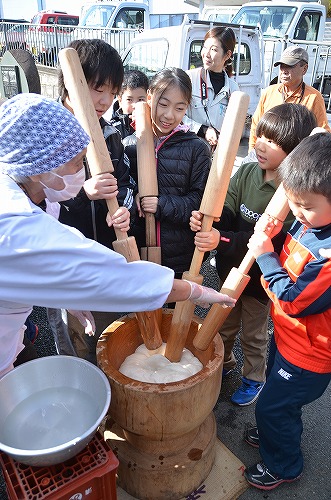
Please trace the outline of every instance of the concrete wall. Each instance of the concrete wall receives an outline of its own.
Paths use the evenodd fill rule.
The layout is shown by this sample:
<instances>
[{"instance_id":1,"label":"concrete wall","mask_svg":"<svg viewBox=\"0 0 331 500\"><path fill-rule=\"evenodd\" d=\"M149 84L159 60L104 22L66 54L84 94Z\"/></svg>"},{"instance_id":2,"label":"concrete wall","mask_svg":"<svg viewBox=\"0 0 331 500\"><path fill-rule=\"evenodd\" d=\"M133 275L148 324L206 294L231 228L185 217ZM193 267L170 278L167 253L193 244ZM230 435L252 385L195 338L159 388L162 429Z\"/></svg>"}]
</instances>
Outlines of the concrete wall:
<instances>
[{"instance_id":1,"label":"concrete wall","mask_svg":"<svg viewBox=\"0 0 331 500\"><path fill-rule=\"evenodd\" d=\"M52 68L39 65L37 65L39 75L41 84L41 94L47 97L56 99L58 97L58 93L57 72L56 68Z\"/></svg>"}]
</instances>

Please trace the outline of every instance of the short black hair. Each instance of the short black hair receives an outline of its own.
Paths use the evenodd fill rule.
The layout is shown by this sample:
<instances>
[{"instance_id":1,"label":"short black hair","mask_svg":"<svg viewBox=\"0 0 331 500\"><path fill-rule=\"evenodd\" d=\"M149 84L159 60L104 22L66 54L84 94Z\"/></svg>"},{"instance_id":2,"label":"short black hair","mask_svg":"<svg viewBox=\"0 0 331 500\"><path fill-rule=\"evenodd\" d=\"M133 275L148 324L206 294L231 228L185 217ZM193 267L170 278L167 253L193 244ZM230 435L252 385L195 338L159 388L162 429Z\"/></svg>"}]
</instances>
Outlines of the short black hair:
<instances>
[{"instance_id":1,"label":"short black hair","mask_svg":"<svg viewBox=\"0 0 331 500\"><path fill-rule=\"evenodd\" d=\"M287 155L297 146L302 139L308 136L317 125L315 114L306 107L300 104L288 103L283 103L272 108L264 113L257 125L256 132L257 137L263 136L272 141L282 148Z\"/></svg>"},{"instance_id":2,"label":"short black hair","mask_svg":"<svg viewBox=\"0 0 331 500\"><path fill-rule=\"evenodd\" d=\"M149 80L146 74L139 70L129 70L124 72L124 75L122 87L119 93L120 97L126 89L133 89L142 88L146 90L146 92L147 92L149 85Z\"/></svg>"},{"instance_id":3,"label":"short black hair","mask_svg":"<svg viewBox=\"0 0 331 500\"><path fill-rule=\"evenodd\" d=\"M121 89L124 73L123 64L120 56L116 49L106 42L100 39L82 39L73 41L67 46L75 49L77 51L87 83L97 88L105 84L111 84L116 93ZM65 87L62 70L59 67L58 78L58 89L62 102L69 95Z\"/></svg>"},{"instance_id":4,"label":"short black hair","mask_svg":"<svg viewBox=\"0 0 331 500\"><path fill-rule=\"evenodd\" d=\"M326 197L331 204L331 134L328 132L321 132L305 138L298 145L283 161L278 169L278 174L286 190L300 196L305 193L311 193L320 194Z\"/></svg>"}]
</instances>

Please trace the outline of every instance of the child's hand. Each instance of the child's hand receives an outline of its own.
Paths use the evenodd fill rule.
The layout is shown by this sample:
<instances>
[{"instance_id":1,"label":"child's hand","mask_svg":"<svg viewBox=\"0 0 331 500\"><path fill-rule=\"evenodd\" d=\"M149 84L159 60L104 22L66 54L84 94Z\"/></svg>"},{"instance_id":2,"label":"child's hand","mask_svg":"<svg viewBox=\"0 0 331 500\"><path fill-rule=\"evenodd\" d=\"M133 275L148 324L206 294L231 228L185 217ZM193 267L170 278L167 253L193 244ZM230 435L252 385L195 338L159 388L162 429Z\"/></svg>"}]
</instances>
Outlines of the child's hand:
<instances>
[{"instance_id":1,"label":"child's hand","mask_svg":"<svg viewBox=\"0 0 331 500\"><path fill-rule=\"evenodd\" d=\"M259 232L254 232L249 241L247 246L254 256L256 258L265 253L271 252L275 251L270 237L263 232L261 231Z\"/></svg>"},{"instance_id":2,"label":"child's hand","mask_svg":"<svg viewBox=\"0 0 331 500\"><path fill-rule=\"evenodd\" d=\"M139 193L138 193L135 198L137 208L139 217L144 217L144 214L142 210L140 202L140 198Z\"/></svg>"},{"instance_id":3,"label":"child's hand","mask_svg":"<svg viewBox=\"0 0 331 500\"><path fill-rule=\"evenodd\" d=\"M219 231L214 228L211 229L211 231L206 231L202 232L201 230L203 215L200 211L192 211L190 219L190 229L196 233L194 241L199 251L203 251L204 252L212 250L217 247L220 240L220 235ZM219 220L219 218L214 218L215 222Z\"/></svg>"},{"instance_id":4,"label":"child's hand","mask_svg":"<svg viewBox=\"0 0 331 500\"><path fill-rule=\"evenodd\" d=\"M141 198L140 202L142 210L145 212L150 213L156 213L158 204L158 198L154 196L146 196L142 198Z\"/></svg>"},{"instance_id":5,"label":"child's hand","mask_svg":"<svg viewBox=\"0 0 331 500\"><path fill-rule=\"evenodd\" d=\"M264 212L260 218L259 218L254 227L254 231L257 232L264 232L269 236L272 238L278 234L282 229L283 225L283 222L277 219L272 217L265 213Z\"/></svg>"},{"instance_id":6,"label":"child's hand","mask_svg":"<svg viewBox=\"0 0 331 500\"><path fill-rule=\"evenodd\" d=\"M192 231L196 232L201 230L203 215L200 211L193 211L192 210L189 224ZM217 222L221 219L218 217L214 217L214 221Z\"/></svg>"},{"instance_id":7,"label":"child's hand","mask_svg":"<svg viewBox=\"0 0 331 500\"><path fill-rule=\"evenodd\" d=\"M69 313L77 319L84 328L86 334L90 336L94 336L96 329L94 318L91 312L89 311L84 311L68 310Z\"/></svg>"},{"instance_id":8,"label":"child's hand","mask_svg":"<svg viewBox=\"0 0 331 500\"><path fill-rule=\"evenodd\" d=\"M110 173L103 173L96 175L85 181L83 186L87 196L91 200L106 199L111 199L116 197L118 193L117 179Z\"/></svg>"},{"instance_id":9,"label":"child's hand","mask_svg":"<svg viewBox=\"0 0 331 500\"><path fill-rule=\"evenodd\" d=\"M212 227L211 231L205 232L200 231L196 233L194 240L195 244L199 251L204 252L209 251L214 249L218 246L220 239L220 235L219 231Z\"/></svg>"},{"instance_id":10,"label":"child's hand","mask_svg":"<svg viewBox=\"0 0 331 500\"><path fill-rule=\"evenodd\" d=\"M201 229L203 214L199 211L192 211L189 224L190 225L190 229L195 232L200 231Z\"/></svg>"},{"instance_id":11,"label":"child's hand","mask_svg":"<svg viewBox=\"0 0 331 500\"><path fill-rule=\"evenodd\" d=\"M107 214L106 221L109 227L113 226L115 229L119 229L123 232L127 232L129 230L130 226L130 214L129 210L125 207L119 207L113 215L112 217L109 212Z\"/></svg>"},{"instance_id":12,"label":"child's hand","mask_svg":"<svg viewBox=\"0 0 331 500\"><path fill-rule=\"evenodd\" d=\"M210 127L209 126L205 134L205 138L206 140L210 145L211 146L215 147L217 144L218 140L216 132L214 128Z\"/></svg>"},{"instance_id":13,"label":"child's hand","mask_svg":"<svg viewBox=\"0 0 331 500\"><path fill-rule=\"evenodd\" d=\"M325 249L323 248L319 250L320 255L325 258L331 258L331 249Z\"/></svg>"}]
</instances>

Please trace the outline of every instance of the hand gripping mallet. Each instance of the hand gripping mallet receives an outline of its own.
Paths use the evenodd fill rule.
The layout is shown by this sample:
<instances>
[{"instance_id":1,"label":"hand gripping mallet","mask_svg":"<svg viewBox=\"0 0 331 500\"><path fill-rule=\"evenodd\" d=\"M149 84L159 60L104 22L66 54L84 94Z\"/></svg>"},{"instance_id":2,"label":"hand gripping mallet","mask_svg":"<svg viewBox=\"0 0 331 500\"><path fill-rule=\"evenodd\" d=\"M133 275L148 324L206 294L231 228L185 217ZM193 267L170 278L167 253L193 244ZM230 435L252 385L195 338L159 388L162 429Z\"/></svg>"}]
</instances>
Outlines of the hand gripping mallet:
<instances>
[{"instance_id":1,"label":"hand gripping mallet","mask_svg":"<svg viewBox=\"0 0 331 500\"><path fill-rule=\"evenodd\" d=\"M231 308L224 309L218 304L213 304L206 317L200 329L196 335L193 341L194 346L200 350L206 350L213 339L231 312ZM222 286L221 292L227 294L233 298L238 299L248 283L250 279L248 273L255 260L252 253L248 250L242 261L238 268L232 268ZM284 221L289 212L289 206L282 183L276 191L271 199L264 212L273 218Z\"/></svg>"},{"instance_id":2,"label":"hand gripping mallet","mask_svg":"<svg viewBox=\"0 0 331 500\"><path fill-rule=\"evenodd\" d=\"M114 169L110 157L94 107L78 55L75 49L71 48L64 48L59 53L59 60L63 74L64 82L69 95L72 108L76 117L86 132L90 137L91 140L87 148L87 159L92 176L106 172L113 172ZM141 334L146 347L151 350L156 349L162 344L162 339L158 327L156 314L152 311L135 313ZM112 242L114 250L121 254L130 262L140 260L140 257L134 237L128 237L126 233L116 229L115 230L117 241ZM107 207L112 216L119 207L116 197L107 201Z\"/></svg>"},{"instance_id":3,"label":"hand gripping mallet","mask_svg":"<svg viewBox=\"0 0 331 500\"><path fill-rule=\"evenodd\" d=\"M235 91L231 95L219 137L200 207L200 211L203 215L201 231L210 231L215 217L219 217L221 215L228 186L242 134L249 102L249 96L243 92ZM194 313L195 304L188 300L187 301L176 303L166 348L165 355L171 362L177 362L181 359L182 351L185 345L192 318ZM199 274L204 254L196 246L189 271L183 274L183 278L201 284L203 277Z\"/></svg>"}]
</instances>

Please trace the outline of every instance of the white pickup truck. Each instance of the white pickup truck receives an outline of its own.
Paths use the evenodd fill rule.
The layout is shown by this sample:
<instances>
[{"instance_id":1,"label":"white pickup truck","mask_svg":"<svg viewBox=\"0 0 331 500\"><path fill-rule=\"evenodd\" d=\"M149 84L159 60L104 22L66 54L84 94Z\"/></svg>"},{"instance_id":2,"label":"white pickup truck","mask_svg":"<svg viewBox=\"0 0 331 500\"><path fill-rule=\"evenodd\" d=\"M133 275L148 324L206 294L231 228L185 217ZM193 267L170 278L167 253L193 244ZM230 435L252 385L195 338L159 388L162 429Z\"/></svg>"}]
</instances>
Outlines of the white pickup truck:
<instances>
[{"instance_id":1,"label":"white pickup truck","mask_svg":"<svg viewBox=\"0 0 331 500\"><path fill-rule=\"evenodd\" d=\"M282 0L278 1L265 1L249 2L243 5L232 19L231 23L260 27L264 37L264 50L263 54L264 64L264 74L263 87L277 81L278 71L273 65L287 45L297 44L304 47L309 55L309 64L308 71L305 77L305 81L319 89L325 95L330 93L329 89L331 82L331 49L330 26L326 21L326 6L330 2L304 1L293 1Z\"/></svg>"},{"instance_id":2,"label":"white pickup truck","mask_svg":"<svg viewBox=\"0 0 331 500\"><path fill-rule=\"evenodd\" d=\"M241 7L229 25L234 29L238 42L236 51L240 56L235 55L236 71L236 79L242 91L250 95L249 115L253 113L260 96L260 91L271 83L276 83L279 69L274 67L274 63L287 45L297 44L304 47L309 53L309 66L305 81L322 91L328 110L331 108L330 92L331 88L331 41L324 39L330 25L326 21L326 8L320 3L282 0L278 1L248 2ZM185 69L202 65L200 53L205 33L214 23L185 19L181 27L147 30L136 36L122 55L125 67L141 69L150 76L165 66L177 66Z\"/></svg>"},{"instance_id":3,"label":"white pickup truck","mask_svg":"<svg viewBox=\"0 0 331 500\"><path fill-rule=\"evenodd\" d=\"M210 23L206 21L193 21L186 18L181 26L148 30L136 36L124 52L122 57L125 69L139 69L150 77L164 67L180 67L185 70L202 66L202 62L200 54L205 34L210 28ZM234 57L235 78L241 90L250 95L250 101L248 113L252 114L256 108L260 95L261 83L263 76L263 62L260 54L263 49L263 40L259 28L238 26L231 25L236 34L237 42Z\"/></svg>"},{"instance_id":4,"label":"white pickup truck","mask_svg":"<svg viewBox=\"0 0 331 500\"><path fill-rule=\"evenodd\" d=\"M79 26L89 28L101 27L109 29L120 28L139 29L139 30L152 28L172 26L181 24L185 14L189 14L191 18L198 18L199 11L197 7L192 7L191 3L180 0L169 0L161 2L160 0L140 0L126 1L118 0L102 0L101 2L96 0L87 0L82 7L82 12Z\"/></svg>"}]
</instances>

